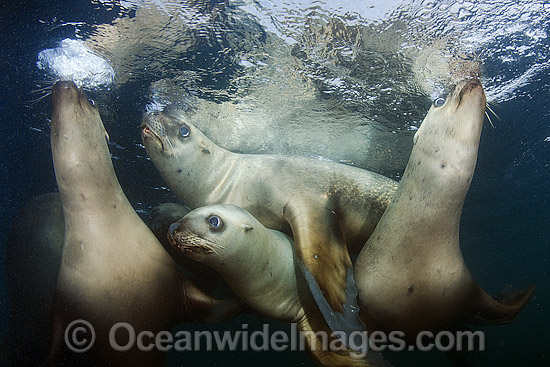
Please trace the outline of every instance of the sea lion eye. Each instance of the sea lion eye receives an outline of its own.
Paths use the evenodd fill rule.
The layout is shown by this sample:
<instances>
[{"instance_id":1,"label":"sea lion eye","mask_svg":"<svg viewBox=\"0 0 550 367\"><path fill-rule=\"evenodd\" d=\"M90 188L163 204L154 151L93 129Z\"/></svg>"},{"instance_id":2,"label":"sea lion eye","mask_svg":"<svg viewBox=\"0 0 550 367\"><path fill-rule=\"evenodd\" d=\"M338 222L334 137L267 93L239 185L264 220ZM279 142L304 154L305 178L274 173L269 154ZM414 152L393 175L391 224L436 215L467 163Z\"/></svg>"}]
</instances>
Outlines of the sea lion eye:
<instances>
[{"instance_id":1,"label":"sea lion eye","mask_svg":"<svg viewBox=\"0 0 550 367\"><path fill-rule=\"evenodd\" d=\"M217 230L221 228L223 225L221 218L215 215L208 217L208 222L211 229Z\"/></svg>"},{"instance_id":2,"label":"sea lion eye","mask_svg":"<svg viewBox=\"0 0 550 367\"><path fill-rule=\"evenodd\" d=\"M443 106L445 102L445 98L443 97L438 97L433 101L433 105L436 107L440 107Z\"/></svg>"},{"instance_id":3,"label":"sea lion eye","mask_svg":"<svg viewBox=\"0 0 550 367\"><path fill-rule=\"evenodd\" d=\"M93 99L89 98L88 101L88 102L91 106L95 106L95 101Z\"/></svg>"},{"instance_id":4,"label":"sea lion eye","mask_svg":"<svg viewBox=\"0 0 550 367\"><path fill-rule=\"evenodd\" d=\"M179 128L179 132L182 137L188 137L190 134L190 130L188 126L184 125Z\"/></svg>"}]
</instances>

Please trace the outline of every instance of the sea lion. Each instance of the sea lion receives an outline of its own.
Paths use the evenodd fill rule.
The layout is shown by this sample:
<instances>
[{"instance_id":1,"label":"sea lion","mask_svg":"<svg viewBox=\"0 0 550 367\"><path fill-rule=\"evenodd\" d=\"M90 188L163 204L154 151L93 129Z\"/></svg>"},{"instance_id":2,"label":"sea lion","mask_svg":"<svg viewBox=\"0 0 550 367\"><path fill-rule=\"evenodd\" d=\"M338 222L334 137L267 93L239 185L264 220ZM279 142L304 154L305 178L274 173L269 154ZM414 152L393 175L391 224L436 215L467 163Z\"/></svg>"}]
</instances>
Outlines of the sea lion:
<instances>
[{"instance_id":1,"label":"sea lion","mask_svg":"<svg viewBox=\"0 0 550 367\"><path fill-rule=\"evenodd\" d=\"M491 297L476 283L464 262L459 245L459 223L464 200L474 173L486 102L482 85L476 78L459 82L445 100L435 100L414 138L415 144L405 171L396 193L373 233L358 256L354 269L361 305L360 315L370 329L387 331L400 330L412 338L421 330L442 330L456 323L503 323L511 320L522 308L530 298L534 290L533 286L517 293L506 299L498 300Z\"/></svg>"},{"instance_id":2,"label":"sea lion","mask_svg":"<svg viewBox=\"0 0 550 367\"><path fill-rule=\"evenodd\" d=\"M237 205L248 211L266 227L282 231L294 237L298 256L302 260L310 274L308 284L328 323L334 331L351 331L363 328L357 317L355 300L346 304L346 293L355 293L352 266L347 247L353 249L362 246L371 234L397 187L396 182L379 174L338 163L306 157L252 154L236 154L216 145L192 124L161 112L153 112L145 115L142 125L142 139L148 154L167 184L181 200L192 208L216 203Z\"/></svg>"},{"instance_id":3,"label":"sea lion","mask_svg":"<svg viewBox=\"0 0 550 367\"><path fill-rule=\"evenodd\" d=\"M298 267L293 240L281 232L266 228L248 212L238 206L219 204L197 208L170 226L168 236L175 249L192 259L208 266L219 272L235 294L254 310L263 315L279 320L296 323L300 331L324 331L330 336L330 331L312 297L305 279ZM321 364L327 366L390 366L378 353L370 352L359 359L354 351L343 349L337 351L323 350L312 345L312 340L306 337L306 341L310 354ZM316 334L317 340L313 342L320 347L321 341Z\"/></svg>"},{"instance_id":4,"label":"sea lion","mask_svg":"<svg viewBox=\"0 0 550 367\"><path fill-rule=\"evenodd\" d=\"M182 275L176 264L136 213L123 193L115 174L105 137L106 133L97 109L89 101L84 91L79 90L73 82L57 82L52 90L52 115L51 144L55 172L63 209L65 225L64 245L53 308L53 342L47 364L59 364L60 359L68 365L128 365L147 366L162 365L164 355L154 347L152 352L141 351L135 346L129 351L122 353L115 350L109 340L109 331L115 323L124 322L130 324L136 332L145 331L156 333L168 330L179 321L193 319L218 320L235 313L238 307L234 301L218 301L204 294ZM78 319L88 321L95 330L95 344L85 353L71 353L63 347L65 329ZM127 335L122 335L119 343L123 343Z\"/></svg>"},{"instance_id":5,"label":"sea lion","mask_svg":"<svg viewBox=\"0 0 550 367\"><path fill-rule=\"evenodd\" d=\"M59 267L62 255L64 239L64 219L61 199L59 193L49 193L30 198L14 219L6 250L6 264L7 286L10 305L9 328L3 345L5 349L4 365L37 365L47 357L51 332L51 314ZM152 210L147 224L163 245L163 238L167 248L174 249L168 242L167 235L169 225L189 212L189 209L182 205L174 203L165 203L158 206ZM204 271L206 267L196 263L185 269L194 274L202 274L199 279L194 278L192 282L201 289L211 290L214 282L219 283L219 275ZM199 281L206 286L202 287L196 283Z\"/></svg>"}]
</instances>

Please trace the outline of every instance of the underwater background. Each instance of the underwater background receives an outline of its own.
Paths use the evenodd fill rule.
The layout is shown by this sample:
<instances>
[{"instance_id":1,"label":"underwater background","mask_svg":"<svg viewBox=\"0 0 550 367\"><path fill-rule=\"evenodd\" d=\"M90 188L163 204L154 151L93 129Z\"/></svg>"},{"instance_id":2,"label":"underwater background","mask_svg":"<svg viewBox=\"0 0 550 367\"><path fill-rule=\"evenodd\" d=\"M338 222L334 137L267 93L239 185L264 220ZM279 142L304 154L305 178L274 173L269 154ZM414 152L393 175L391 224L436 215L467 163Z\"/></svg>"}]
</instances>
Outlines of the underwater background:
<instances>
[{"instance_id":1,"label":"underwater background","mask_svg":"<svg viewBox=\"0 0 550 367\"><path fill-rule=\"evenodd\" d=\"M481 73L492 111L482 133L476 170L464 207L460 230L462 253L476 280L491 294L536 283L536 293L512 324L476 328L486 332L486 351L479 353L475 366L545 366L550 364L550 224L550 73L550 3L543 1L357 1L91 1L8 1L0 4L0 76L3 82L0 91L0 198L0 339L8 329L9 302L6 293L4 257L10 227L18 210L32 196L57 191L49 142L50 101L47 94L60 72L46 59L38 63L41 51L63 47L62 40L79 40L114 68L98 78L73 74L96 102L109 135L115 170L125 194L144 220L152 208L163 202L177 202L145 155L138 128L144 112L170 106L186 111L204 124L200 127L229 149L247 153L276 153L309 155L356 165L399 179L407 161L413 135L430 106L431 98L445 92L447 80L439 81L437 73L425 76L411 60L421 60L427 47L435 47L435 55L460 54L474 55L482 64ZM168 364L196 366L313 365L305 352L201 352L169 353ZM243 322L260 331L262 322L272 322L272 330L288 330L288 325L246 313L224 323L181 325L182 330L240 330ZM453 365L442 352L385 353L395 366L438 366ZM124 34L130 39L117 43L110 36ZM237 115L250 120L235 122ZM331 141L334 131L340 140Z\"/></svg>"}]
</instances>

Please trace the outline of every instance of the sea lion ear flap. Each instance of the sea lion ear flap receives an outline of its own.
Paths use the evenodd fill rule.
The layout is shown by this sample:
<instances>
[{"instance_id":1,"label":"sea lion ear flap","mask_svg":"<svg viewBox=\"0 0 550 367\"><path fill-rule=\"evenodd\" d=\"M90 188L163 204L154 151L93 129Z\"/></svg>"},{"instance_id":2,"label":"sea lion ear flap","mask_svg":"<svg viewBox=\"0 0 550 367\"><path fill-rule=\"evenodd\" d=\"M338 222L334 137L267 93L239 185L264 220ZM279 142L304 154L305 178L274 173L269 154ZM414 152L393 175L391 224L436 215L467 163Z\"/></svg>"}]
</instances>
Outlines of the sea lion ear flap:
<instances>
[{"instance_id":1,"label":"sea lion ear flap","mask_svg":"<svg viewBox=\"0 0 550 367\"><path fill-rule=\"evenodd\" d=\"M205 153L206 154L211 154L210 150L209 149L205 143L203 142L200 143L200 148L201 152Z\"/></svg>"},{"instance_id":2,"label":"sea lion ear flap","mask_svg":"<svg viewBox=\"0 0 550 367\"><path fill-rule=\"evenodd\" d=\"M110 138L108 133L106 129L104 127L104 132L107 143L111 142L110 141Z\"/></svg>"},{"instance_id":3,"label":"sea lion ear flap","mask_svg":"<svg viewBox=\"0 0 550 367\"><path fill-rule=\"evenodd\" d=\"M247 224L242 224L242 229L243 227L244 232L248 232L254 229L253 228L253 227Z\"/></svg>"}]
</instances>

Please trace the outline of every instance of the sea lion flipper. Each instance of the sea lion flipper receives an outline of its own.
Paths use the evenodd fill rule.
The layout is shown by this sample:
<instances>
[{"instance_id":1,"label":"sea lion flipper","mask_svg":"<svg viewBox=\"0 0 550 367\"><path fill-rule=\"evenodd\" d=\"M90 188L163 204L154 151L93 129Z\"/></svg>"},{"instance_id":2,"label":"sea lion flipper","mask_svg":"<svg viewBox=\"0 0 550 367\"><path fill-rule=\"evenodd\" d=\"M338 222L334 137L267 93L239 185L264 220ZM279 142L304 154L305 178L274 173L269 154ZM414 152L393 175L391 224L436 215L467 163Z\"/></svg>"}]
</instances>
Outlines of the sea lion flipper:
<instances>
[{"instance_id":1,"label":"sea lion flipper","mask_svg":"<svg viewBox=\"0 0 550 367\"><path fill-rule=\"evenodd\" d=\"M332 340L324 342L317 332L321 330L326 330L326 325L321 316L317 317L318 312L311 310L306 312L307 316L297 322L300 333L305 340L307 350L313 358L323 366L377 367L391 367L392 365L389 361L385 360L381 354L368 349L368 345L360 347L366 349L355 351L345 347L329 349L326 345L334 345Z\"/></svg>"},{"instance_id":2,"label":"sea lion flipper","mask_svg":"<svg viewBox=\"0 0 550 367\"><path fill-rule=\"evenodd\" d=\"M241 309L241 304L233 299L216 299L206 294L198 288L189 280L183 277L182 278L183 286L182 291L185 295L185 304L187 308L183 313L184 317L211 323L221 322L239 313Z\"/></svg>"},{"instance_id":3,"label":"sea lion flipper","mask_svg":"<svg viewBox=\"0 0 550 367\"><path fill-rule=\"evenodd\" d=\"M317 210L326 205L310 205L293 200L285 208L285 217L290 224L294 237L297 255L300 259L300 267L311 292L329 327L334 331L342 331L349 333L355 330L365 330L365 326L358 316L357 293L353 276L353 270L346 244L342 237L335 213L330 210Z\"/></svg>"},{"instance_id":4,"label":"sea lion flipper","mask_svg":"<svg viewBox=\"0 0 550 367\"><path fill-rule=\"evenodd\" d=\"M495 298L491 296L480 287L478 285L480 294L479 301L479 305L475 312L473 323L485 325L492 324L499 324L509 322L519 313L532 296L536 287L532 285L520 291L509 292L500 296Z\"/></svg>"},{"instance_id":5,"label":"sea lion flipper","mask_svg":"<svg viewBox=\"0 0 550 367\"><path fill-rule=\"evenodd\" d=\"M346 296L346 302L343 307L343 313L335 312L333 308L329 305L313 276L304 264L298 259L299 264L305 279L311 291L313 297L331 330L336 331L343 331L348 335L354 331L363 331L366 329L364 324L358 316L358 306L356 301L358 293L353 276L353 272L349 269L347 271Z\"/></svg>"}]
</instances>

